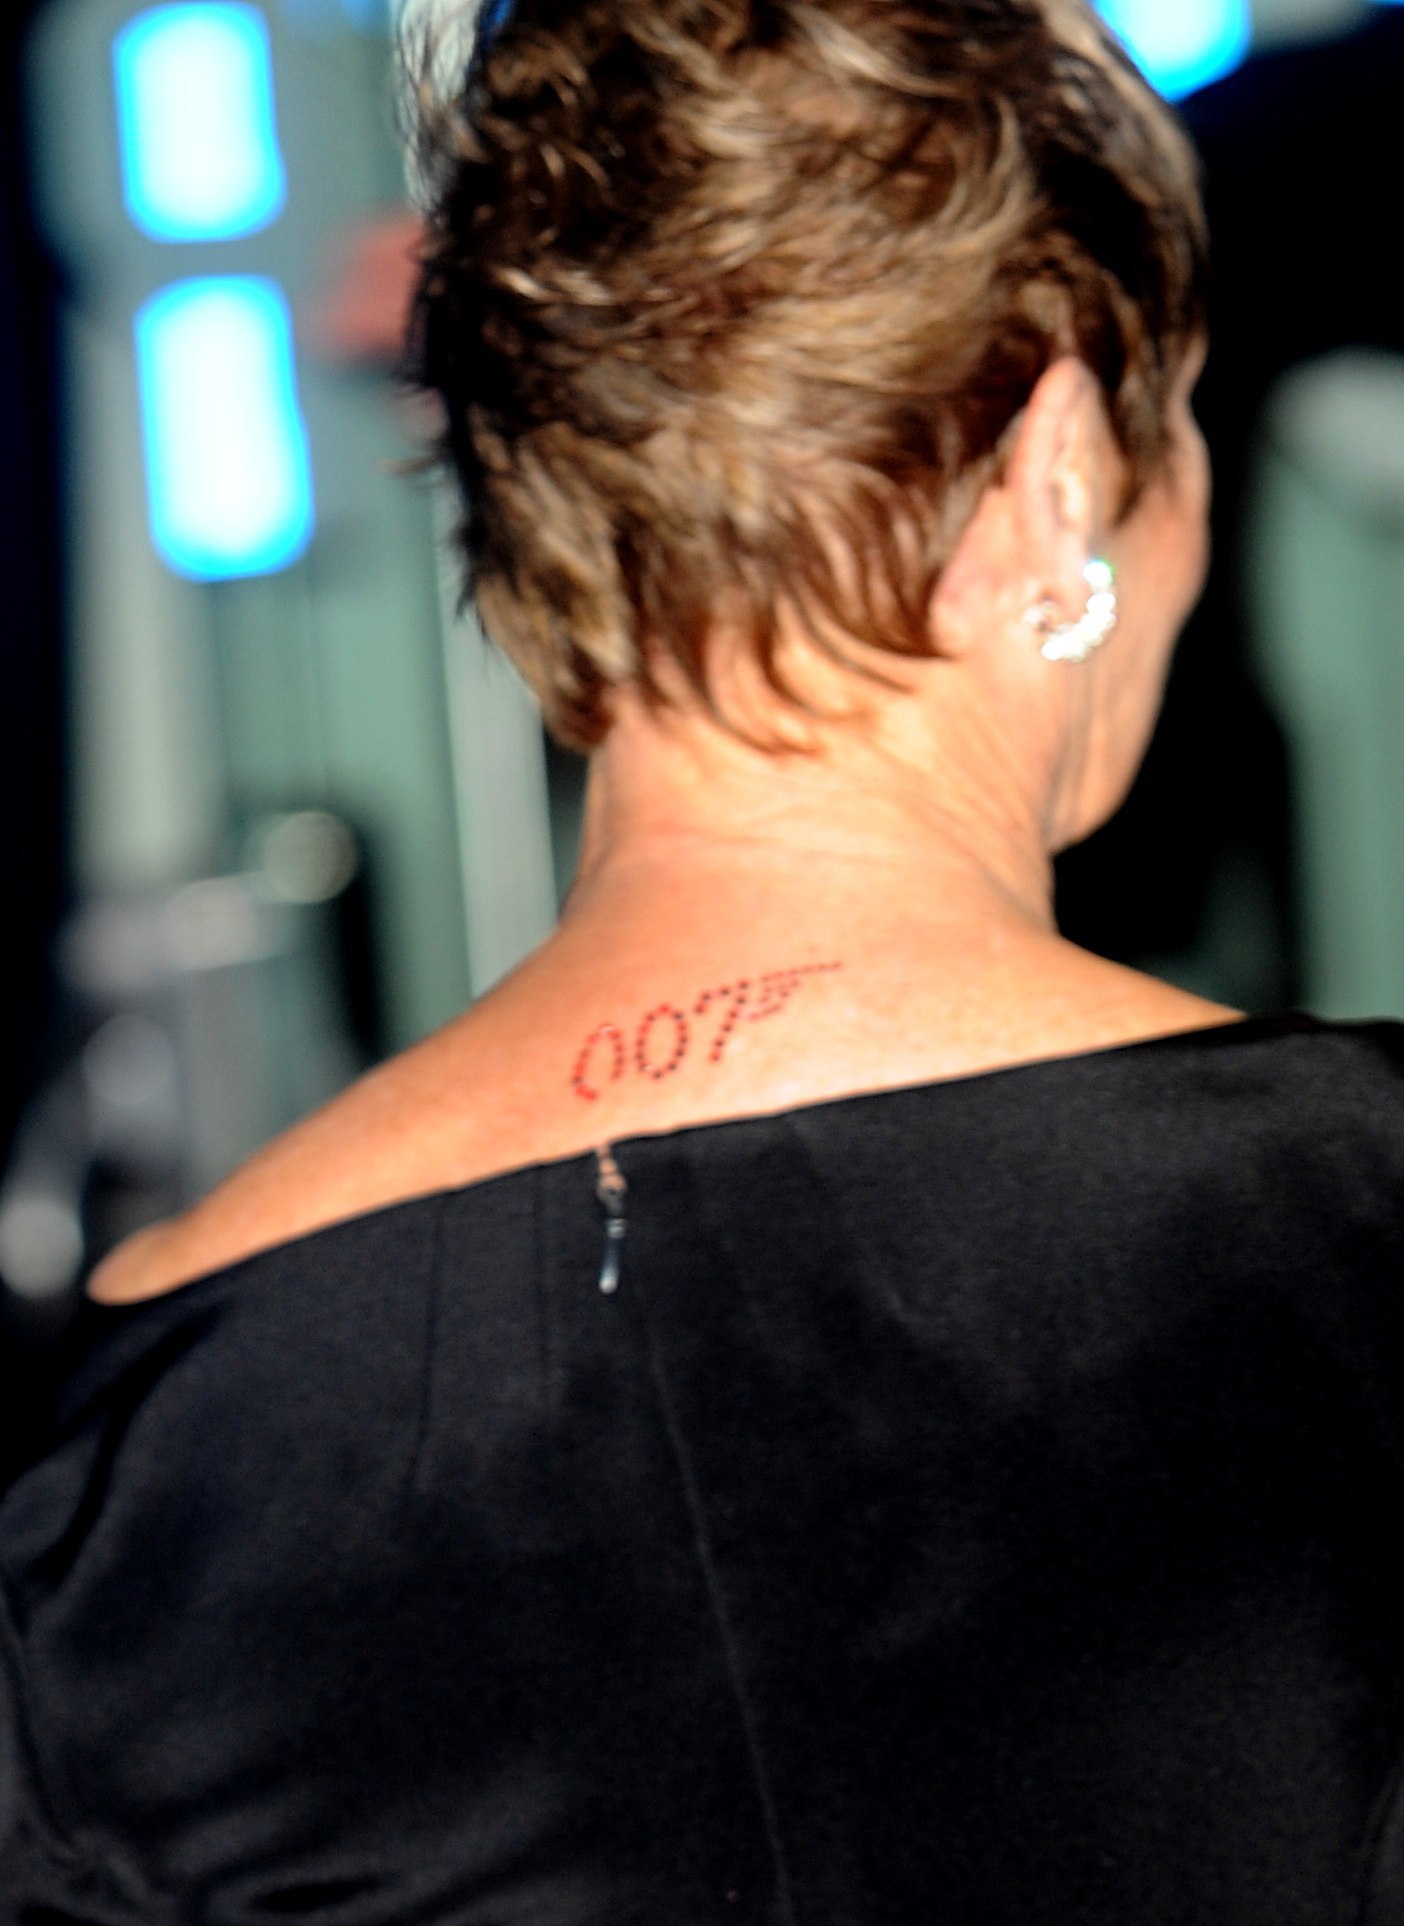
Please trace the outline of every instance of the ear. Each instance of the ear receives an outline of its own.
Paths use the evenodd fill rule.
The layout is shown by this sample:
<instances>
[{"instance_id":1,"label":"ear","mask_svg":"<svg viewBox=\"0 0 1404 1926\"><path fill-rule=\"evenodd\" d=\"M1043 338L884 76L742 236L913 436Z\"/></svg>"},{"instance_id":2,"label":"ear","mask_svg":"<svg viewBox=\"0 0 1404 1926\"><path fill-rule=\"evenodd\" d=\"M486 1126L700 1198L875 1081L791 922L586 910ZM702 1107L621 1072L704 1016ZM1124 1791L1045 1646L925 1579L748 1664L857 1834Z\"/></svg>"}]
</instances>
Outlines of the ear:
<instances>
[{"instance_id":1,"label":"ear","mask_svg":"<svg viewBox=\"0 0 1404 1926\"><path fill-rule=\"evenodd\" d=\"M1121 467L1099 384L1083 362L1069 355L1052 364L1041 377L1016 428L1004 475L1011 534L1016 545L1024 606L1048 597L1072 620L1083 611L1087 592L1082 573L1089 558L1100 551L1109 525Z\"/></svg>"},{"instance_id":2,"label":"ear","mask_svg":"<svg viewBox=\"0 0 1404 1926\"><path fill-rule=\"evenodd\" d=\"M1050 599L1069 621L1078 618L1086 604L1085 564L1100 549L1119 482L1119 458L1096 379L1079 359L1064 356L1046 370L1012 429L1002 477L986 488L943 573L933 613L941 654L957 657L1015 621L1035 604Z\"/></svg>"}]
</instances>

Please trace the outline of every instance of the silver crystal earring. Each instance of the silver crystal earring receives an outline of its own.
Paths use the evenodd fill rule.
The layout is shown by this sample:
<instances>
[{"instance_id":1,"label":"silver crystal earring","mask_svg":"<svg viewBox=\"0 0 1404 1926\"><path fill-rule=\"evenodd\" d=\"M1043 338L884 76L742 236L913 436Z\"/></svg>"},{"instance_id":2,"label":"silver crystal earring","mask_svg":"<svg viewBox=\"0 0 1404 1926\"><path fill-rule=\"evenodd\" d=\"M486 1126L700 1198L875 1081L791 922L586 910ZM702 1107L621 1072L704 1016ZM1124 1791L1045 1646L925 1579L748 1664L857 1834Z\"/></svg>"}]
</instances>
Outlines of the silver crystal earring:
<instances>
[{"instance_id":1,"label":"silver crystal earring","mask_svg":"<svg viewBox=\"0 0 1404 1926\"><path fill-rule=\"evenodd\" d=\"M1045 637L1041 649L1042 656L1050 662L1083 663L1106 642L1117 626L1119 611L1113 566L1103 558L1091 558L1084 567L1083 578L1089 592L1085 613L1073 622L1060 622L1058 606L1047 598L1026 611L1024 621Z\"/></svg>"}]
</instances>

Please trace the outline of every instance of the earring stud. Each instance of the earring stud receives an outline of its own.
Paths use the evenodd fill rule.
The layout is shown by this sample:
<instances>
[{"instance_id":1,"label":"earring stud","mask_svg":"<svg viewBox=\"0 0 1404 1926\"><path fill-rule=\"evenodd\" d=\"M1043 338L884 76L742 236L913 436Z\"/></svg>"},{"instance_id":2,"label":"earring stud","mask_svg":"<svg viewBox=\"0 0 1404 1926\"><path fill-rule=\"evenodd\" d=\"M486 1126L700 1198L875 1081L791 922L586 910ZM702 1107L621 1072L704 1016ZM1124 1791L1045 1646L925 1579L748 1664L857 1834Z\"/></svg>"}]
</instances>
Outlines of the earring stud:
<instances>
[{"instance_id":1,"label":"earring stud","mask_svg":"<svg viewBox=\"0 0 1404 1926\"><path fill-rule=\"evenodd\" d=\"M1044 638L1041 655L1050 662L1083 663L1109 639L1119 621L1119 607L1113 566L1102 557L1089 559L1083 570L1083 579L1089 592L1085 612L1073 622L1060 622L1057 605L1047 598L1027 610L1024 620Z\"/></svg>"}]
</instances>

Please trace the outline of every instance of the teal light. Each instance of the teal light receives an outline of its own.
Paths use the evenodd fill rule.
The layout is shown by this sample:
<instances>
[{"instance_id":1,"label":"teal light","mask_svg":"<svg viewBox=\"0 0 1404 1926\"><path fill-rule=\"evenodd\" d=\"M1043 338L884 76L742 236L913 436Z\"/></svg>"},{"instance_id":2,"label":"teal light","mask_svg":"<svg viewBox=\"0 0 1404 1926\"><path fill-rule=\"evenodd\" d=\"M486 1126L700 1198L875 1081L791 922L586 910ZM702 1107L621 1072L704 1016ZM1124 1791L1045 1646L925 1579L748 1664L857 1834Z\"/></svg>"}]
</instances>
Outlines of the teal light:
<instances>
[{"instance_id":1,"label":"teal light","mask_svg":"<svg viewBox=\"0 0 1404 1926\"><path fill-rule=\"evenodd\" d=\"M278 218L286 197L285 174L276 132L270 43L264 18L253 6L220 0L157 6L135 16L117 36L113 48L124 195L132 221L154 239L173 242L227 240L254 232Z\"/></svg>"},{"instance_id":2,"label":"teal light","mask_svg":"<svg viewBox=\"0 0 1404 1926\"><path fill-rule=\"evenodd\" d=\"M1099 0L1098 9L1126 46L1154 86L1168 98L1177 99L1233 70L1245 59L1251 45L1252 27L1249 0Z\"/></svg>"},{"instance_id":3,"label":"teal light","mask_svg":"<svg viewBox=\"0 0 1404 1926\"><path fill-rule=\"evenodd\" d=\"M311 539L314 515L307 437L297 398L291 319L285 297L274 281L240 276L188 279L157 294L138 311L135 324L152 534L157 549L173 569L193 579L214 580L270 573L293 562Z\"/></svg>"}]
</instances>

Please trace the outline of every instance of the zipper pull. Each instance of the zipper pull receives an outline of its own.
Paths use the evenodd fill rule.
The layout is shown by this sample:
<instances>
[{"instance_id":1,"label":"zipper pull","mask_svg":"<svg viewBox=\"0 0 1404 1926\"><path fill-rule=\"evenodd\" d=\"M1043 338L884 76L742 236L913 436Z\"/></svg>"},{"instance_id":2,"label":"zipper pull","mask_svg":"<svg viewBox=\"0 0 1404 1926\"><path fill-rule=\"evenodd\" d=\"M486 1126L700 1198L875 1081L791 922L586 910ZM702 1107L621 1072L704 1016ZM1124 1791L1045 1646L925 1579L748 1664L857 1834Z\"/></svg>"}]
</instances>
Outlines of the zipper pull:
<instances>
[{"instance_id":1,"label":"zipper pull","mask_svg":"<svg viewBox=\"0 0 1404 1926\"><path fill-rule=\"evenodd\" d=\"M625 1205L628 1187L609 1146L605 1144L596 1150L598 1172L596 1193L606 1215L605 1241L597 1286L602 1294L611 1295L617 1291L620 1278L623 1242L627 1228Z\"/></svg>"}]
</instances>

